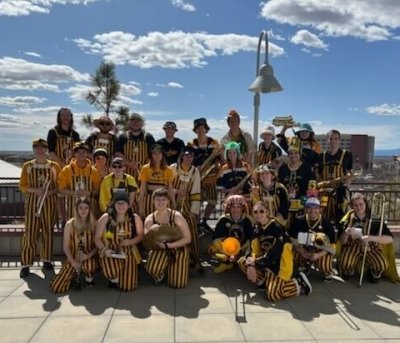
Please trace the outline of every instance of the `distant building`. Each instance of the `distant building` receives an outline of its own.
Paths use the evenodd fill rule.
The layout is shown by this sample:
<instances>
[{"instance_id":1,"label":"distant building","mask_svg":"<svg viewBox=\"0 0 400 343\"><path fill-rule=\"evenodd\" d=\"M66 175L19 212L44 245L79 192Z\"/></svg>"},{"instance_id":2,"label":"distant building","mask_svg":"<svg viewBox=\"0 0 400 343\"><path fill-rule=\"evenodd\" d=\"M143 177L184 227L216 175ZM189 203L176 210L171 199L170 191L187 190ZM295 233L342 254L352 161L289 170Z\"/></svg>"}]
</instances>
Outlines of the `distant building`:
<instances>
[{"instance_id":1,"label":"distant building","mask_svg":"<svg viewBox=\"0 0 400 343\"><path fill-rule=\"evenodd\" d=\"M341 148L352 152L353 156L354 169L357 169L357 165L363 169L372 169L374 161L374 151L375 137L361 134L341 134ZM326 135L319 134L315 136L317 140L321 143L322 150L328 150L328 143L326 139Z\"/></svg>"}]
</instances>

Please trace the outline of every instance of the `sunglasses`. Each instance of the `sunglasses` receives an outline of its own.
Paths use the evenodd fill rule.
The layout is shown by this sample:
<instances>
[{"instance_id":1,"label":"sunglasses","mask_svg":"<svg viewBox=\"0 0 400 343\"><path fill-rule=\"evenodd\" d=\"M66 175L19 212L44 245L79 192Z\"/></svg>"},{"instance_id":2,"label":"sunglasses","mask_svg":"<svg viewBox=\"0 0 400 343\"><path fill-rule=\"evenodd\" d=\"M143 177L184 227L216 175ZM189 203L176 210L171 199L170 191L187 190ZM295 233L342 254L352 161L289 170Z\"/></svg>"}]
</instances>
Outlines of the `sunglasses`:
<instances>
[{"instance_id":1,"label":"sunglasses","mask_svg":"<svg viewBox=\"0 0 400 343\"><path fill-rule=\"evenodd\" d=\"M99 122L99 125L104 126L110 126L112 125L108 122Z\"/></svg>"},{"instance_id":2,"label":"sunglasses","mask_svg":"<svg viewBox=\"0 0 400 343\"><path fill-rule=\"evenodd\" d=\"M253 210L253 214L264 214L266 211L262 209L260 210Z\"/></svg>"},{"instance_id":3,"label":"sunglasses","mask_svg":"<svg viewBox=\"0 0 400 343\"><path fill-rule=\"evenodd\" d=\"M122 169L123 167L123 166L119 164L114 164L116 165L112 165L112 168L117 169Z\"/></svg>"}]
</instances>

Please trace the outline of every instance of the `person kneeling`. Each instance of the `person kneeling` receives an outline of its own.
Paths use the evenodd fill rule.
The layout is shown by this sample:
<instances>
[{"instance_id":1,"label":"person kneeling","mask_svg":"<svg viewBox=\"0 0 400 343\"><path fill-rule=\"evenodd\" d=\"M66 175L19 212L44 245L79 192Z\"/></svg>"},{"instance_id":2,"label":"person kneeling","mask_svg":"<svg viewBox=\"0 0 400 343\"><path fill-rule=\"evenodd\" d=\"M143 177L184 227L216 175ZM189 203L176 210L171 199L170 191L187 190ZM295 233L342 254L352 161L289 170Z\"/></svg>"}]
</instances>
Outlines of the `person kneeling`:
<instances>
[{"instance_id":1,"label":"person kneeling","mask_svg":"<svg viewBox=\"0 0 400 343\"><path fill-rule=\"evenodd\" d=\"M261 202L254 205L253 212L256 222L251 242L251 248L249 254L241 258L238 263L240 268L247 276L248 280L256 284L261 289L265 288L266 296L269 301L276 301L301 294L310 295L312 291L311 285L304 273L301 272L294 275L293 270L293 262L292 245L284 229L271 217L265 204Z\"/></svg>"},{"instance_id":2,"label":"person kneeling","mask_svg":"<svg viewBox=\"0 0 400 343\"><path fill-rule=\"evenodd\" d=\"M175 288L185 288L188 282L189 256L189 245L191 241L191 236L188 224L182 214L168 207L169 203L168 191L165 189L158 189L153 192L152 196L154 204L156 210L145 218L145 235L143 244L149 251L146 266L147 273L151 275L156 285L163 281L164 277L168 275L168 286Z\"/></svg>"}]
</instances>

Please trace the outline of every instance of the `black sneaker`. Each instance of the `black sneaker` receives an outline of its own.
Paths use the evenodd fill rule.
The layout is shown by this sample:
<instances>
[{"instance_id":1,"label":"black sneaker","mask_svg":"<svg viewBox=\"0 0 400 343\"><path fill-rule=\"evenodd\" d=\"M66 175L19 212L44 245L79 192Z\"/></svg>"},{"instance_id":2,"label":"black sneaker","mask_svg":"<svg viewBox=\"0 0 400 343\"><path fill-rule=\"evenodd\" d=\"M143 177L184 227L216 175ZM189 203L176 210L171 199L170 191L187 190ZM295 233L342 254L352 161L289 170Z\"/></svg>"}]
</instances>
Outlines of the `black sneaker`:
<instances>
[{"instance_id":1,"label":"black sneaker","mask_svg":"<svg viewBox=\"0 0 400 343\"><path fill-rule=\"evenodd\" d=\"M44 262L43 265L43 269L47 270L48 271L54 271L54 268L52 263L47 261L48 262Z\"/></svg>"},{"instance_id":2,"label":"black sneaker","mask_svg":"<svg viewBox=\"0 0 400 343\"><path fill-rule=\"evenodd\" d=\"M94 281L90 281L89 283L89 281L85 281L86 287L91 288L94 286Z\"/></svg>"},{"instance_id":3,"label":"black sneaker","mask_svg":"<svg viewBox=\"0 0 400 343\"><path fill-rule=\"evenodd\" d=\"M158 279L154 279L154 285L156 286L162 283L165 277L165 275L163 272Z\"/></svg>"},{"instance_id":4,"label":"black sneaker","mask_svg":"<svg viewBox=\"0 0 400 343\"><path fill-rule=\"evenodd\" d=\"M257 286L257 291L264 292L266 291L266 283L264 280L264 282L258 285Z\"/></svg>"},{"instance_id":5,"label":"black sneaker","mask_svg":"<svg viewBox=\"0 0 400 343\"><path fill-rule=\"evenodd\" d=\"M194 269L196 272L202 275L205 274L205 271L201 263L199 262L200 263L196 263Z\"/></svg>"},{"instance_id":6,"label":"black sneaker","mask_svg":"<svg viewBox=\"0 0 400 343\"><path fill-rule=\"evenodd\" d=\"M307 277L304 273L300 272L297 278L296 279L300 287L300 294L309 295L312 293L312 287Z\"/></svg>"},{"instance_id":7,"label":"black sneaker","mask_svg":"<svg viewBox=\"0 0 400 343\"><path fill-rule=\"evenodd\" d=\"M117 283L110 281L108 283L108 288L113 289L118 289L118 283Z\"/></svg>"},{"instance_id":8,"label":"black sneaker","mask_svg":"<svg viewBox=\"0 0 400 343\"><path fill-rule=\"evenodd\" d=\"M82 287L80 280L76 279L77 280L74 280L72 287L73 290L79 292L81 291Z\"/></svg>"},{"instance_id":9,"label":"black sneaker","mask_svg":"<svg viewBox=\"0 0 400 343\"><path fill-rule=\"evenodd\" d=\"M374 283L374 284L378 283L380 279L380 275L378 275L374 273L370 270L369 269L367 276L368 276L368 280L370 283Z\"/></svg>"},{"instance_id":10,"label":"black sneaker","mask_svg":"<svg viewBox=\"0 0 400 343\"><path fill-rule=\"evenodd\" d=\"M23 267L20 271L20 278L24 278L29 276L30 274L30 268L28 267Z\"/></svg>"},{"instance_id":11,"label":"black sneaker","mask_svg":"<svg viewBox=\"0 0 400 343\"><path fill-rule=\"evenodd\" d=\"M333 279L333 278L332 274L327 274L329 275L325 275L324 278L324 282L327 283L331 283Z\"/></svg>"}]
</instances>

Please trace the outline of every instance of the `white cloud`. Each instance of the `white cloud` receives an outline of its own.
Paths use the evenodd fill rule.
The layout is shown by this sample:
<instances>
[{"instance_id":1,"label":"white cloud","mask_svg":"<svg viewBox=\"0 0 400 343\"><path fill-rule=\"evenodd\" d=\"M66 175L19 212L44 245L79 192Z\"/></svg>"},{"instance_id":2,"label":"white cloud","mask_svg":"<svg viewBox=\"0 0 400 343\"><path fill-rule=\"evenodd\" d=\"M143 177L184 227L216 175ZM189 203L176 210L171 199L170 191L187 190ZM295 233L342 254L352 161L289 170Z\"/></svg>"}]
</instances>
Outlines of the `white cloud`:
<instances>
[{"instance_id":1,"label":"white cloud","mask_svg":"<svg viewBox=\"0 0 400 343\"><path fill-rule=\"evenodd\" d=\"M33 52L27 51L29 52L24 52L25 55L31 56L39 58L41 58L41 55L35 52Z\"/></svg>"},{"instance_id":2,"label":"white cloud","mask_svg":"<svg viewBox=\"0 0 400 343\"><path fill-rule=\"evenodd\" d=\"M19 90L44 90L58 92L59 88L55 83L69 82L74 81L89 81L89 74L83 74L66 65L49 65L29 62L23 59L19 59L8 57L4 57L0 59L0 88Z\"/></svg>"},{"instance_id":3,"label":"white cloud","mask_svg":"<svg viewBox=\"0 0 400 343\"><path fill-rule=\"evenodd\" d=\"M28 0L2 0L0 3L0 16L26 16L35 13L48 14L52 6L56 4L67 5L71 4L76 5L86 5L92 2L99 1L97 0Z\"/></svg>"},{"instance_id":4,"label":"white cloud","mask_svg":"<svg viewBox=\"0 0 400 343\"><path fill-rule=\"evenodd\" d=\"M394 104L389 104L385 103L380 105L376 106L367 107L366 110L368 113L373 114L380 116L400 116L400 105Z\"/></svg>"},{"instance_id":5,"label":"white cloud","mask_svg":"<svg viewBox=\"0 0 400 343\"><path fill-rule=\"evenodd\" d=\"M182 85L179 83L173 82L169 82L167 85L167 87L172 88L184 88L183 85Z\"/></svg>"},{"instance_id":6,"label":"white cloud","mask_svg":"<svg viewBox=\"0 0 400 343\"><path fill-rule=\"evenodd\" d=\"M130 33L115 31L95 35L92 41L86 39L80 38L73 40L82 50L89 54L101 55L107 61L117 64L128 64L142 68L147 68L158 67L175 69L193 67L204 67L207 63L206 59L220 55L231 55L243 51L248 52L257 51L258 38L244 35L230 34L226 34L216 35L204 33L187 33L180 31L172 31L167 33L157 32L151 32L144 36L137 37ZM284 55L284 49L270 42L269 47L272 56Z\"/></svg>"},{"instance_id":7,"label":"white cloud","mask_svg":"<svg viewBox=\"0 0 400 343\"><path fill-rule=\"evenodd\" d=\"M316 35L307 30L300 30L296 32L296 34L289 40L293 43L299 45L304 45L304 46L313 48L318 49L323 49L327 50L328 46L327 44L326 44Z\"/></svg>"},{"instance_id":8,"label":"white cloud","mask_svg":"<svg viewBox=\"0 0 400 343\"><path fill-rule=\"evenodd\" d=\"M159 93L155 92L149 92L147 95L150 97L158 97Z\"/></svg>"},{"instance_id":9,"label":"white cloud","mask_svg":"<svg viewBox=\"0 0 400 343\"><path fill-rule=\"evenodd\" d=\"M288 24L295 26L311 26L321 31L330 36L351 36L360 38L368 41L385 40L391 38L394 34L393 30L400 27L400 7L397 0L354 0L350 1L336 0L271 0L262 4L261 9L261 16L268 20L275 20L276 22Z\"/></svg>"},{"instance_id":10,"label":"white cloud","mask_svg":"<svg viewBox=\"0 0 400 343\"><path fill-rule=\"evenodd\" d=\"M15 106L27 106L41 103L47 100L46 98L42 98L31 96L18 96L14 97L0 97L0 105L10 106L14 107Z\"/></svg>"},{"instance_id":11,"label":"white cloud","mask_svg":"<svg viewBox=\"0 0 400 343\"><path fill-rule=\"evenodd\" d=\"M196 11L196 7L192 4L187 2L185 2L182 0L171 0L172 5L185 11L191 12Z\"/></svg>"}]
</instances>

